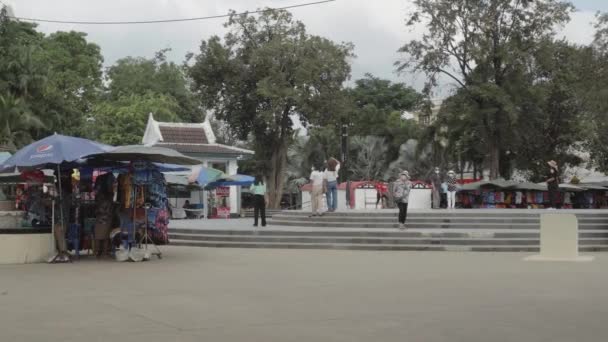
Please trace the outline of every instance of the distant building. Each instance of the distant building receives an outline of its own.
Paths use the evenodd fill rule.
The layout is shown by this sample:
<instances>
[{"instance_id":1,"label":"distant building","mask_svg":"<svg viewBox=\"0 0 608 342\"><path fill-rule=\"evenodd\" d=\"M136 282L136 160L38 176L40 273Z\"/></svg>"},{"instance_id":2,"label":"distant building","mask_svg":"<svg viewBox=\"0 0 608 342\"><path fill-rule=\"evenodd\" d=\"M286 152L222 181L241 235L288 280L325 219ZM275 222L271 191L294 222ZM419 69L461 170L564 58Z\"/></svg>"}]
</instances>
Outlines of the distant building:
<instances>
[{"instance_id":1,"label":"distant building","mask_svg":"<svg viewBox=\"0 0 608 342\"><path fill-rule=\"evenodd\" d=\"M250 150L216 143L215 135L211 126L208 120L202 123L185 123L159 122L155 120L152 114L150 114L145 132L142 141L143 145L154 146L158 146L172 149L194 158L199 159L204 167L212 167L222 171L229 175L237 174L238 170L238 161L251 158L255 153ZM239 213L240 189L236 187L230 187L230 203L231 213Z\"/></svg>"},{"instance_id":2,"label":"distant building","mask_svg":"<svg viewBox=\"0 0 608 342\"><path fill-rule=\"evenodd\" d=\"M421 109L414 112L412 112L414 120L420 124L424 126L428 126L432 124L436 119L442 104L443 100L434 99L436 100L431 100L432 103L430 111L426 108Z\"/></svg>"}]
</instances>

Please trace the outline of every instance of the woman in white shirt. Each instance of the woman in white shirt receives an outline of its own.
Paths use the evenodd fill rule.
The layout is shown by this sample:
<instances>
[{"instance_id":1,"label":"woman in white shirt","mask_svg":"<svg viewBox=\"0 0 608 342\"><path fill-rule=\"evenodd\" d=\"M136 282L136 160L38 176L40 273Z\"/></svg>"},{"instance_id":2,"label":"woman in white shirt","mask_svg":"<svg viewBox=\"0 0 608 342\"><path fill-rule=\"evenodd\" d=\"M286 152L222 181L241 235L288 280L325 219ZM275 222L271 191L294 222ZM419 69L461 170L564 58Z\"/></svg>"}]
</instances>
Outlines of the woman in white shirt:
<instances>
[{"instance_id":1,"label":"woman in white shirt","mask_svg":"<svg viewBox=\"0 0 608 342\"><path fill-rule=\"evenodd\" d=\"M332 157L327 162L327 167L325 171L325 178L327 182L326 196L327 206L329 212L333 212L337 209L338 185L338 173L340 166L339 161Z\"/></svg>"},{"instance_id":2,"label":"woman in white shirt","mask_svg":"<svg viewBox=\"0 0 608 342\"><path fill-rule=\"evenodd\" d=\"M312 216L322 216L323 198L323 194L325 191L325 174L320 171L320 167L313 166L313 170L310 176L311 186L312 184L311 198Z\"/></svg>"}]
</instances>

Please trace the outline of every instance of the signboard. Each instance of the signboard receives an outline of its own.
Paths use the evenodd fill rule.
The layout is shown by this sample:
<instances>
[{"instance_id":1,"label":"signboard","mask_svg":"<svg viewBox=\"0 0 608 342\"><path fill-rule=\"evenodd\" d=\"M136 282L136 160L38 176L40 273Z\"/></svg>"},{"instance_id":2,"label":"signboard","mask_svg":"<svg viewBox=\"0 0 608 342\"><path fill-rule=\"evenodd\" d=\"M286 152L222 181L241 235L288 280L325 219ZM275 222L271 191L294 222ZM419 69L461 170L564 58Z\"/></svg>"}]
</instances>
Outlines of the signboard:
<instances>
[{"instance_id":1,"label":"signboard","mask_svg":"<svg viewBox=\"0 0 608 342\"><path fill-rule=\"evenodd\" d=\"M217 187L216 190L216 196L229 197L230 192L230 188L228 187Z\"/></svg>"}]
</instances>

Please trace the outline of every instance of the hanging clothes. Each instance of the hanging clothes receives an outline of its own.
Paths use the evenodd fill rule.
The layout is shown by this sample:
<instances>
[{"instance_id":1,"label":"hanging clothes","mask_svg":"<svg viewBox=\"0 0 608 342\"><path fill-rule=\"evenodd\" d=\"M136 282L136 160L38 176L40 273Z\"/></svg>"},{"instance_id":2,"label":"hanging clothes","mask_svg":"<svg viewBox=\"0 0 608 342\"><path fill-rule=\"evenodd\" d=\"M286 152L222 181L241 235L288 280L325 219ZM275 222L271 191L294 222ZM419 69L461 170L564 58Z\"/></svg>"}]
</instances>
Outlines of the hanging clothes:
<instances>
[{"instance_id":1,"label":"hanging clothes","mask_svg":"<svg viewBox=\"0 0 608 342\"><path fill-rule=\"evenodd\" d=\"M522 200L523 196L522 192L519 191L515 193L515 204L522 204Z\"/></svg>"}]
</instances>

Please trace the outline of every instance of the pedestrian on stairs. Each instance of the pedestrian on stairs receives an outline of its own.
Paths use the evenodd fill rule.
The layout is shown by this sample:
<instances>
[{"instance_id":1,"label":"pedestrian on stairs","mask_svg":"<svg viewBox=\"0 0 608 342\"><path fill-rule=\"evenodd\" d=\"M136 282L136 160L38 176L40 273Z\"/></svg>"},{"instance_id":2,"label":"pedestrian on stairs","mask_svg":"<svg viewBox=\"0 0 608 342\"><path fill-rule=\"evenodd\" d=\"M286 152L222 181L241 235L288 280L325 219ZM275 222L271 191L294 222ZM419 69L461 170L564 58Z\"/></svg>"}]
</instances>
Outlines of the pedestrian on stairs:
<instances>
[{"instance_id":1,"label":"pedestrian on stairs","mask_svg":"<svg viewBox=\"0 0 608 342\"><path fill-rule=\"evenodd\" d=\"M311 203L312 213L311 217L318 216L323 216L322 210L323 208L323 195L326 191L327 185L327 181L325 177L325 173L321 171L322 166L318 165L314 165L311 172L310 179L312 187L311 194Z\"/></svg>"},{"instance_id":2,"label":"pedestrian on stairs","mask_svg":"<svg viewBox=\"0 0 608 342\"><path fill-rule=\"evenodd\" d=\"M394 199L399 209L399 214L398 218L399 222L399 228L403 230L405 227L405 223L407 215L407 211L409 198L409 194L411 189L411 183L408 171L402 171L399 178L393 185L392 190Z\"/></svg>"},{"instance_id":3,"label":"pedestrian on stairs","mask_svg":"<svg viewBox=\"0 0 608 342\"><path fill-rule=\"evenodd\" d=\"M455 209L456 197L456 193L458 189L456 175L454 171L451 169L448 173L447 183L448 205L448 209Z\"/></svg>"},{"instance_id":4,"label":"pedestrian on stairs","mask_svg":"<svg viewBox=\"0 0 608 342\"><path fill-rule=\"evenodd\" d=\"M338 160L332 157L327 162L327 168L325 169L324 176L326 180L327 184L326 191L326 198L328 210L330 212L336 211L338 203L338 173L340 168L340 164Z\"/></svg>"},{"instance_id":5,"label":"pedestrian on stairs","mask_svg":"<svg viewBox=\"0 0 608 342\"><path fill-rule=\"evenodd\" d=\"M254 182L250 187L250 191L254 196L254 227L258 227L258 218L261 217L261 223L262 227L266 227L266 215L265 210L266 206L267 196L266 186L261 175L256 175Z\"/></svg>"}]
</instances>

